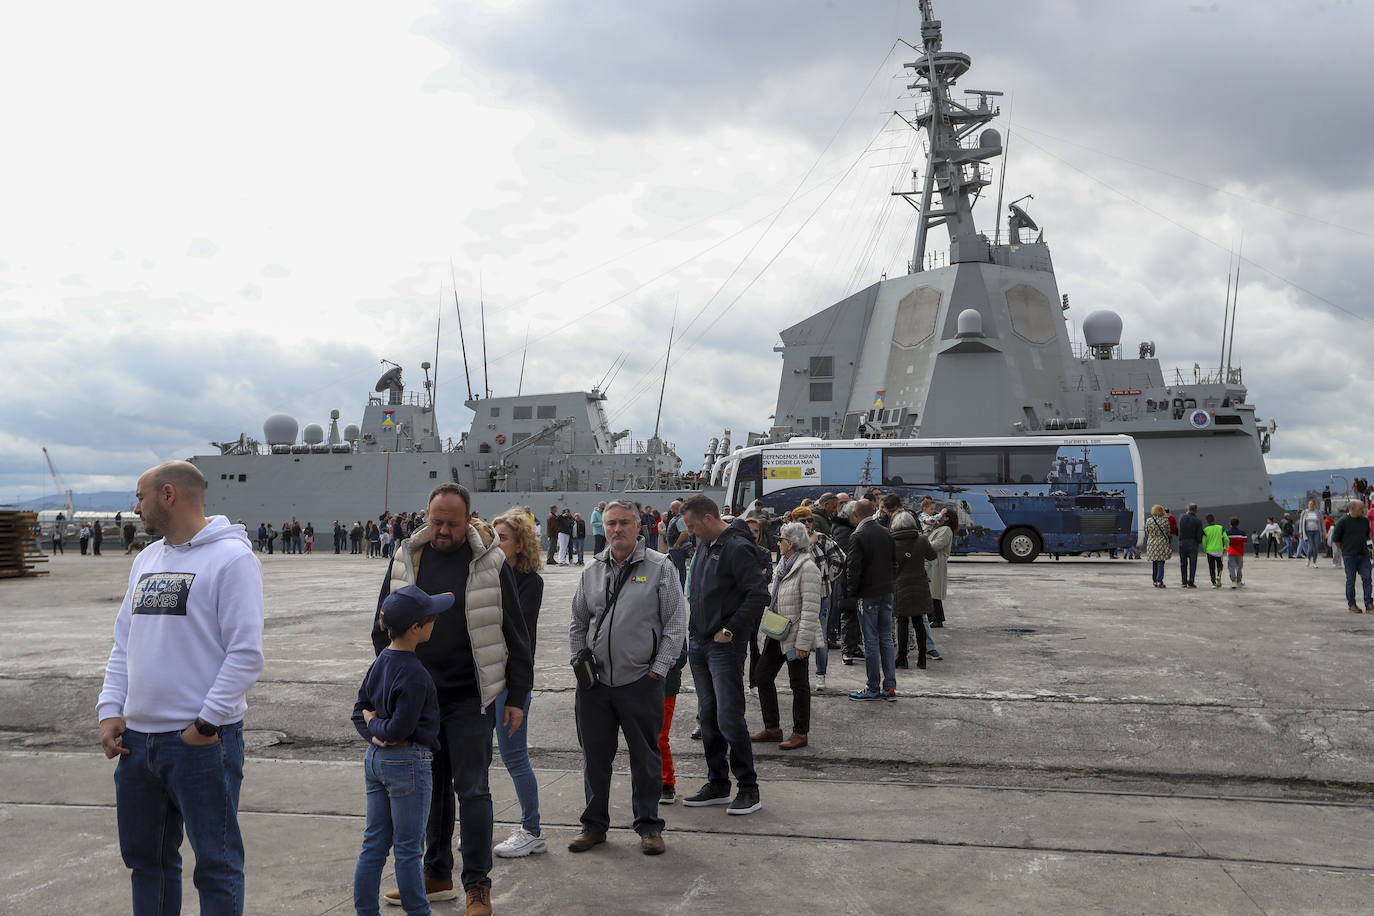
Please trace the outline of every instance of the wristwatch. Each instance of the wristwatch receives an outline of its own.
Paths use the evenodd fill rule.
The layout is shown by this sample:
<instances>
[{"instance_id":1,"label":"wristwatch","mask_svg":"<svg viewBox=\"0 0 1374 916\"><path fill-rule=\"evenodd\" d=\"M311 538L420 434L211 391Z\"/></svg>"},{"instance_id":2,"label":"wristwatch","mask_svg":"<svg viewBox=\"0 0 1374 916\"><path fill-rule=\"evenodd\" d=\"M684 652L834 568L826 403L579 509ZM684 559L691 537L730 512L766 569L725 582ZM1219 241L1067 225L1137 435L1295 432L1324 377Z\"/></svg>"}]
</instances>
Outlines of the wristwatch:
<instances>
[{"instance_id":1,"label":"wristwatch","mask_svg":"<svg viewBox=\"0 0 1374 916\"><path fill-rule=\"evenodd\" d=\"M723 627L721 631L727 640L733 640L733 632L729 629Z\"/></svg>"},{"instance_id":2,"label":"wristwatch","mask_svg":"<svg viewBox=\"0 0 1374 916\"><path fill-rule=\"evenodd\" d=\"M193 723L198 733L203 736L209 737L217 734L218 730L217 726L210 724L198 716Z\"/></svg>"}]
</instances>

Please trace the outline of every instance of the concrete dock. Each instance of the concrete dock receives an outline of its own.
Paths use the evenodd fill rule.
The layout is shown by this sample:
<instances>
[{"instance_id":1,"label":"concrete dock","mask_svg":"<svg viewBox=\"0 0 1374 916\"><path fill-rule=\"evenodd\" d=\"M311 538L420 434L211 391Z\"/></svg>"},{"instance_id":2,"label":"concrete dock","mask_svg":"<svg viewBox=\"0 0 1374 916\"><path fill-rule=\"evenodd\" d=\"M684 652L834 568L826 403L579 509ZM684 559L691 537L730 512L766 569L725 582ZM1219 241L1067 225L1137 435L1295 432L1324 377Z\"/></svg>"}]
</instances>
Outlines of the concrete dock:
<instances>
[{"instance_id":1,"label":"concrete dock","mask_svg":"<svg viewBox=\"0 0 1374 916\"><path fill-rule=\"evenodd\" d=\"M1197 590L1181 590L1176 560L1168 565L1167 590L1152 589L1145 561L1044 559L1025 567L990 559L953 561L947 627L935 633L944 660L898 674L899 703L858 704L844 696L862 684L862 662L846 668L833 653L826 693L814 698L810 747L790 753L756 744L764 809L747 817L726 817L722 808L665 808L667 855L643 857L629 828L628 762L620 757L612 809L617 828L606 845L577 856L565 851L583 802L565 627L578 568L547 569L530 736L550 852L524 860L495 860L492 901L497 914L932 913L1366 913L1374 909L1374 665L1374 617L1346 613L1341 573L1328 561L1248 559L1243 590L1207 588L1204 561ZM111 762L100 753L95 704L131 559L115 552L102 557L57 556L43 578L0 581L0 824L0 914L128 913L128 878L117 845ZM350 555L262 556L267 600L266 672L250 694L241 821L247 838L249 914L351 913L351 878L363 828L362 744L347 720L358 684L372 657L368 631L385 562ZM680 789L694 791L706 773L699 743L689 739L696 704L688 673L672 732ZM491 773L499 843L519 821L519 807L498 756ZM185 913L198 913L185 844ZM437 914L462 912L461 902L436 904ZM750 697L750 726L761 727L757 703ZM791 700L781 677L784 727Z\"/></svg>"}]
</instances>

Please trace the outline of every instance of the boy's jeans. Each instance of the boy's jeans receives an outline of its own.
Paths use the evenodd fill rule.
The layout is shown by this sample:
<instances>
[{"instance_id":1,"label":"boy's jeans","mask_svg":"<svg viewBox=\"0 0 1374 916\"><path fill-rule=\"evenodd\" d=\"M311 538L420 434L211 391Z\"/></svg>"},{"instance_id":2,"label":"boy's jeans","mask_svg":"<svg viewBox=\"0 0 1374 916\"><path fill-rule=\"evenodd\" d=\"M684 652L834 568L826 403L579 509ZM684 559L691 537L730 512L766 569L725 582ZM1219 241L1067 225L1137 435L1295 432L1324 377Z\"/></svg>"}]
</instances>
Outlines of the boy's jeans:
<instances>
[{"instance_id":1,"label":"boy's jeans","mask_svg":"<svg viewBox=\"0 0 1374 916\"><path fill-rule=\"evenodd\" d=\"M432 785L432 750L418 745L385 748L369 745L365 760L366 820L361 851L356 864L354 879L354 904L357 914L379 915L380 880L389 849L394 848L395 872L403 910L408 914L426 916L431 912L426 895L422 861Z\"/></svg>"},{"instance_id":2,"label":"boy's jeans","mask_svg":"<svg viewBox=\"0 0 1374 916\"><path fill-rule=\"evenodd\" d=\"M157 916L181 911L182 880L180 849L184 825L196 858L193 881L199 893L200 912L206 916L244 913L244 849L237 817L243 762L242 722L221 726L218 743L194 747L182 740L179 732L147 733L126 729L122 744L131 751L120 758L114 774L119 842L124 862L132 871L132 911L135 916Z\"/></svg>"}]
</instances>

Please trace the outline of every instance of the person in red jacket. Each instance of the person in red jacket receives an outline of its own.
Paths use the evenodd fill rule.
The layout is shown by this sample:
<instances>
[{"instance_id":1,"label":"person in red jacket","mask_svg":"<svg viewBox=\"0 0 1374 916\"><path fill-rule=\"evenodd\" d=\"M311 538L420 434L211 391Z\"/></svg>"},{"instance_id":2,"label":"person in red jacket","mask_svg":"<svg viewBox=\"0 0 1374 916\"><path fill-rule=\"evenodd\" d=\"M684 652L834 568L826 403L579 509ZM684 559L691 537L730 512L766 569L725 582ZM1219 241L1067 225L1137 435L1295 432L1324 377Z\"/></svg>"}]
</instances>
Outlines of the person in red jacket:
<instances>
[{"instance_id":1,"label":"person in red jacket","mask_svg":"<svg viewBox=\"0 0 1374 916\"><path fill-rule=\"evenodd\" d=\"M1228 540L1227 556L1228 566L1228 572L1233 588L1243 587L1243 566L1248 535L1240 525L1239 518L1234 516L1229 519L1230 527L1226 529Z\"/></svg>"}]
</instances>

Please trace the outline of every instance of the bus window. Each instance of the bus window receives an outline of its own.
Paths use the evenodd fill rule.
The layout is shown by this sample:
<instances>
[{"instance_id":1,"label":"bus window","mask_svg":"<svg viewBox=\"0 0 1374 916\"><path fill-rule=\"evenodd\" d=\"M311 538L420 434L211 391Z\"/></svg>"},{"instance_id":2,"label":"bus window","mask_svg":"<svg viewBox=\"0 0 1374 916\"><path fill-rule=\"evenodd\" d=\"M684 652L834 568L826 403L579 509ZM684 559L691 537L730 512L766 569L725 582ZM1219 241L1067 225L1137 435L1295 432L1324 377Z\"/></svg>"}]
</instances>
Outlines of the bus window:
<instances>
[{"instance_id":1,"label":"bus window","mask_svg":"<svg viewBox=\"0 0 1374 916\"><path fill-rule=\"evenodd\" d=\"M1058 450L1056 446L1037 447L1031 446L1018 446L1008 449L1008 472L1007 483L1022 485L1044 483L1048 472L1053 466Z\"/></svg>"},{"instance_id":2,"label":"bus window","mask_svg":"<svg viewBox=\"0 0 1374 916\"><path fill-rule=\"evenodd\" d=\"M729 494L731 507L734 513L742 515L750 509L753 503L761 494L761 458L758 454L741 458L735 467L733 492Z\"/></svg>"},{"instance_id":3,"label":"bus window","mask_svg":"<svg viewBox=\"0 0 1374 916\"><path fill-rule=\"evenodd\" d=\"M960 486L966 486L972 484L996 484L1002 481L999 468L1002 449L990 449L952 448L945 451L945 469L944 482Z\"/></svg>"},{"instance_id":4,"label":"bus window","mask_svg":"<svg viewBox=\"0 0 1374 916\"><path fill-rule=\"evenodd\" d=\"M936 467L940 456L938 450L928 449L892 449L884 449L882 480L884 486L921 485L934 486L940 478Z\"/></svg>"}]
</instances>

